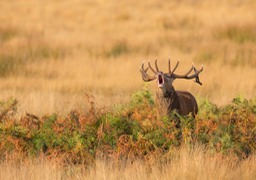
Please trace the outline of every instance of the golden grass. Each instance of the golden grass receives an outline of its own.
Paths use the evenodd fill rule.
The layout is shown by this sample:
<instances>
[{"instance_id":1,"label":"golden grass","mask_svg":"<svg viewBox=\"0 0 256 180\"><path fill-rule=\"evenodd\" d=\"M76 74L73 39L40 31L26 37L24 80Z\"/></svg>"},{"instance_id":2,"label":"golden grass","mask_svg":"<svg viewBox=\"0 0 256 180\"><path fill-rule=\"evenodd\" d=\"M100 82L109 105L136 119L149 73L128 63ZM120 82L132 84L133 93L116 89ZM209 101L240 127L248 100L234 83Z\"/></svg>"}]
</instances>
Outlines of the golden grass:
<instances>
[{"instance_id":1,"label":"golden grass","mask_svg":"<svg viewBox=\"0 0 256 180\"><path fill-rule=\"evenodd\" d=\"M235 159L224 157L220 155L214 155L199 146L192 149L190 149L183 147L174 152L170 161L165 164L155 164L151 165L145 164L139 161L131 163L117 164L113 162L101 160L96 160L94 167L77 166L73 165L64 167L60 165L55 161L51 161L43 159L23 161L19 163L9 162L2 162L0 165L0 179L7 179L5 180L14 179L26 180L33 179L108 179L123 179L127 180L134 179L138 179L142 180L147 179L236 179L254 179L256 176L256 159L255 155L245 160L239 161Z\"/></svg>"},{"instance_id":2,"label":"golden grass","mask_svg":"<svg viewBox=\"0 0 256 180\"><path fill-rule=\"evenodd\" d=\"M233 97L240 95L251 98L256 96L256 80L255 76L256 62L256 42L255 23L256 15L255 10L256 4L255 0L232 0L220 1L194 0L171 1L166 2L150 0L146 1L85 0L61 1L49 1L21 0L17 1L0 1L0 63L19 59L25 60L22 66L10 66L14 71L0 78L0 91L1 99L5 99L11 96L19 100L19 115L23 115L26 111L39 115L52 112L67 113L73 109L86 111L88 107L85 93L90 93L94 95L97 109L104 107L127 102L132 93L143 86L140 74L138 70L142 60L153 60L158 57L160 67L167 71L167 58L171 55L173 63L180 59L180 68L176 71L181 73L187 70L193 61L196 66L205 65L205 69L201 75L202 87L187 81L178 81L174 84L176 89L189 90L197 97L205 97L220 105L230 102ZM239 162L231 159L223 159L216 155L210 155L200 148L193 151L181 149L172 161L160 169L155 165L149 173L147 168L141 163L136 163L124 169L118 169L113 162L97 161L96 168L92 168L88 171L74 167L66 169L59 166L56 162L42 161L27 161L17 165L11 162L1 162L0 167L0 179L137 179L252 179L256 177L256 157ZM64 52L63 56L50 55L57 50ZM151 83L152 91L155 83Z\"/></svg>"}]
</instances>

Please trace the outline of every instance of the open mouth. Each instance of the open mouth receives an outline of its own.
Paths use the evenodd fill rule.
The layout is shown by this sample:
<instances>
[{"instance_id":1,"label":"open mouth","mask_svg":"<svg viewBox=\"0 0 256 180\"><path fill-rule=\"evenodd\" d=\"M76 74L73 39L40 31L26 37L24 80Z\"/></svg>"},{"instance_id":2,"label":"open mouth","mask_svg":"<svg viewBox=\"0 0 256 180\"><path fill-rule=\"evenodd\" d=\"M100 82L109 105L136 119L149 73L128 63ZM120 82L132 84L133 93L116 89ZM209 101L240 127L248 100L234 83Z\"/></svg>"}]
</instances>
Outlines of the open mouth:
<instances>
[{"instance_id":1,"label":"open mouth","mask_svg":"<svg viewBox=\"0 0 256 180\"><path fill-rule=\"evenodd\" d=\"M164 82L163 76L160 74L158 76L158 86L161 87L163 86Z\"/></svg>"}]
</instances>

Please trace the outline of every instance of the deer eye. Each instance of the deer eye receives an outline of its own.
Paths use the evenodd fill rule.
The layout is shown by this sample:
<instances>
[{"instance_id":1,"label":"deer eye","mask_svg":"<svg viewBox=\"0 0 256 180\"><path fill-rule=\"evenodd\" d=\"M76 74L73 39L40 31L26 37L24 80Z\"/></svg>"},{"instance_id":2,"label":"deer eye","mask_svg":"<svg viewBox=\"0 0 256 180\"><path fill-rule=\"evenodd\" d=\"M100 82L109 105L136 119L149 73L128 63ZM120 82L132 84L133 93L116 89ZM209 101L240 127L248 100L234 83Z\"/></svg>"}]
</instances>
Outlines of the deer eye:
<instances>
[{"instance_id":1,"label":"deer eye","mask_svg":"<svg viewBox=\"0 0 256 180\"><path fill-rule=\"evenodd\" d=\"M164 77L168 77L166 78L171 79L171 75L167 75Z\"/></svg>"}]
</instances>

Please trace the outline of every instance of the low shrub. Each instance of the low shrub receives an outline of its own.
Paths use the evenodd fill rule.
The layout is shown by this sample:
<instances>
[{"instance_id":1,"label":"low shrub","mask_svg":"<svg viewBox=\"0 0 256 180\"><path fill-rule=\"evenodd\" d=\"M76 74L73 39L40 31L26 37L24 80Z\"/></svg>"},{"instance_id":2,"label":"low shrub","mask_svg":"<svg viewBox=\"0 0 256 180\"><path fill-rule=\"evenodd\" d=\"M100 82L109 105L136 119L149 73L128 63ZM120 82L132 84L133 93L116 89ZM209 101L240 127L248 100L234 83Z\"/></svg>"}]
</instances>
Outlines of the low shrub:
<instances>
[{"instance_id":1,"label":"low shrub","mask_svg":"<svg viewBox=\"0 0 256 180\"><path fill-rule=\"evenodd\" d=\"M34 115L28 113L19 120L13 116L17 107L18 101L12 98L8 100L0 102L0 145L1 159L7 159L11 157L21 158L32 157L36 157L43 155L49 158L59 158L61 162L66 163L80 164L83 163L89 164L93 162L96 157L109 158L116 160L128 160L132 161L138 158L145 161L153 160L156 161L164 158L168 158L168 153L183 144L193 147L196 144L200 144L206 147L213 152L228 155L232 154L239 158L245 158L256 152L256 110L256 99L248 100L241 97L234 98L230 104L225 106L219 107L207 100L201 100L199 104L199 114L194 118L191 116L181 116L174 111L170 116L159 120L156 117L156 110L152 95L148 89L144 89L133 94L130 103L124 105L120 108L114 108L101 114L93 113L94 118L90 117L90 114L84 114L76 112L72 112L64 118L56 114L46 115L40 118ZM176 121L180 122L178 127Z\"/></svg>"}]
</instances>

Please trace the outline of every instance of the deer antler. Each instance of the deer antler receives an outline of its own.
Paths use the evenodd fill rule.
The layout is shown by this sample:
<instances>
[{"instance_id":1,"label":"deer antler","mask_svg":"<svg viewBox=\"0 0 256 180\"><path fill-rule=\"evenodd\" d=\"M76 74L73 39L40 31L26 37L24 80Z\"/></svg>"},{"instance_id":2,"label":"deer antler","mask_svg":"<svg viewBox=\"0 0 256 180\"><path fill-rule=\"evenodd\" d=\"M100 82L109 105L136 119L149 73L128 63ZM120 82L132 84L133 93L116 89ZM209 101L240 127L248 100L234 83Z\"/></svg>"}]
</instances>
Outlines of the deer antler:
<instances>
[{"instance_id":1,"label":"deer antler","mask_svg":"<svg viewBox=\"0 0 256 180\"><path fill-rule=\"evenodd\" d=\"M171 72L171 67L170 56L168 61L169 67L169 71L170 77L173 73L174 75L174 73L177 68L179 64L179 61L177 62L173 70Z\"/></svg>"},{"instance_id":2,"label":"deer antler","mask_svg":"<svg viewBox=\"0 0 256 180\"><path fill-rule=\"evenodd\" d=\"M203 66L204 67L202 64L202 68L199 70L197 70L194 66L194 65L193 63L191 68L186 74L182 75L174 74L175 69L176 70L178 62L176 65L176 66L172 72L171 75L173 78L186 79L194 79L195 77L195 82L201 85L203 84L200 82L199 75L203 70ZM193 70L194 70L194 74L190 75L189 75L192 71Z\"/></svg>"},{"instance_id":3,"label":"deer antler","mask_svg":"<svg viewBox=\"0 0 256 180\"><path fill-rule=\"evenodd\" d=\"M140 68L140 71L142 75L142 79L147 82L150 81L154 80L158 77L154 76L153 77L147 74L148 69L150 68L156 76L157 73L151 66L149 62L148 61L149 68L148 66L145 70L144 67L144 62L143 62Z\"/></svg>"},{"instance_id":4,"label":"deer antler","mask_svg":"<svg viewBox=\"0 0 256 180\"><path fill-rule=\"evenodd\" d=\"M165 73L165 74L174 79L178 78L179 79L194 79L195 77L195 82L201 85L203 85L202 84L199 79L199 75L203 70L203 64L202 67L200 70L197 70L194 66L194 64L192 64L192 66L189 70L188 72L183 75L174 74L179 64L179 62L178 60L172 71L171 69L171 65L170 56L168 62L169 73ZM150 81L154 80L157 78L157 74L160 72L157 63L157 59L156 57L155 64L155 69L151 66L150 62L148 62L148 66L145 70L144 67L144 61L142 64L140 68L140 71L142 75L142 79L147 82ZM154 76L151 76L147 74L148 69L152 69L151 70L154 74ZM190 75L190 74L194 69L194 74Z\"/></svg>"}]
</instances>

